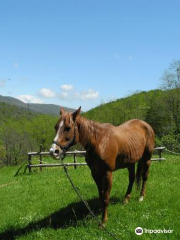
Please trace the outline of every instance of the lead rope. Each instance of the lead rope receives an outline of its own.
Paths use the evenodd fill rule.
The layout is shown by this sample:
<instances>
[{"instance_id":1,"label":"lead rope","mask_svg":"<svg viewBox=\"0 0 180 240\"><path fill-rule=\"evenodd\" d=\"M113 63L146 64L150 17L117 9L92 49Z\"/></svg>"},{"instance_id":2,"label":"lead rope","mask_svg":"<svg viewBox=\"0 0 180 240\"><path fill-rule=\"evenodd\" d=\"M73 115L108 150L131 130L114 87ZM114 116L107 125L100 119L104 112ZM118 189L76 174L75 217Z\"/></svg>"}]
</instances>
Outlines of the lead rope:
<instances>
[{"instance_id":1,"label":"lead rope","mask_svg":"<svg viewBox=\"0 0 180 240\"><path fill-rule=\"evenodd\" d=\"M80 200L84 203L85 206L88 210L92 216L103 230L108 234L115 240L119 240L117 238L104 227L95 215L90 208L88 204L83 198L74 184L68 173L67 168L65 165L63 167L64 171L72 186L74 190L78 196Z\"/></svg>"}]
</instances>

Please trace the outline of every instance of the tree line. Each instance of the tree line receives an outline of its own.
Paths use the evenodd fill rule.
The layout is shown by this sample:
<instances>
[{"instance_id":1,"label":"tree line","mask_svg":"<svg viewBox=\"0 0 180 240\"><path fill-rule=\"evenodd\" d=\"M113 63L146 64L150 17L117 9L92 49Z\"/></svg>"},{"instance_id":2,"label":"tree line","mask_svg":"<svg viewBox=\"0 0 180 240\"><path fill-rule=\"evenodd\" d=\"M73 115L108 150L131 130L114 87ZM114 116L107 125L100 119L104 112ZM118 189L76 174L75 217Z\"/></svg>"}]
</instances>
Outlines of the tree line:
<instances>
[{"instance_id":1,"label":"tree line","mask_svg":"<svg viewBox=\"0 0 180 240\"><path fill-rule=\"evenodd\" d=\"M58 118L50 115L36 114L29 111L24 110L17 108L19 107L9 105L4 103L0 103L0 114L1 118L0 123L0 166L5 165L16 165L20 163L27 158L27 151L39 151L40 144L42 144L44 149L48 150L54 137L54 126Z\"/></svg>"}]
</instances>

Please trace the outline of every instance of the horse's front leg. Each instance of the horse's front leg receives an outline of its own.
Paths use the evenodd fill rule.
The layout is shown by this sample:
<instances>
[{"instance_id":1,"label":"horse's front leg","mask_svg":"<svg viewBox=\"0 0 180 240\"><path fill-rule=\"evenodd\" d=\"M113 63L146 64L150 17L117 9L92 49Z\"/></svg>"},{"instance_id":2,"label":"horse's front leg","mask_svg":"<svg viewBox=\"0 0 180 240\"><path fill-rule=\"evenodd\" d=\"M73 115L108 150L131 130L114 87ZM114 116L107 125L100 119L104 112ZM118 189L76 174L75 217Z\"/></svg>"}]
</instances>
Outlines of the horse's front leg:
<instances>
[{"instance_id":1,"label":"horse's front leg","mask_svg":"<svg viewBox=\"0 0 180 240\"><path fill-rule=\"evenodd\" d=\"M107 211L109 203L109 199L110 193L112 186L112 172L110 171L108 171L104 173L102 177L103 194L102 195L102 225L105 226L105 224L108 218L107 215Z\"/></svg>"},{"instance_id":2,"label":"horse's front leg","mask_svg":"<svg viewBox=\"0 0 180 240\"><path fill-rule=\"evenodd\" d=\"M95 172L92 170L91 169L92 176L97 186L99 195L100 203L102 201L103 197L103 180L101 179L103 179L101 174L97 172Z\"/></svg>"},{"instance_id":3,"label":"horse's front leg","mask_svg":"<svg viewBox=\"0 0 180 240\"><path fill-rule=\"evenodd\" d=\"M102 224L104 227L107 220L107 210L109 202L109 197L112 185L112 172L108 171L107 172L103 172L99 173L91 171L92 173L93 178L96 183L98 189L100 201L101 202L102 214Z\"/></svg>"}]
</instances>

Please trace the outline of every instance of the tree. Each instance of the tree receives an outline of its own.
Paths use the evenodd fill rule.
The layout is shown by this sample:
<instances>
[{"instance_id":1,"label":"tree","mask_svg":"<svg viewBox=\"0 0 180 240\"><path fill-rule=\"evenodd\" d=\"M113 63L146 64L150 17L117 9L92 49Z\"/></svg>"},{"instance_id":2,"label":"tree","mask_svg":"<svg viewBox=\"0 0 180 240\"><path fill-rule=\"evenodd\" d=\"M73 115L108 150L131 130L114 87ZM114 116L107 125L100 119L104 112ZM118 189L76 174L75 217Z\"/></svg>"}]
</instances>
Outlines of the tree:
<instances>
[{"instance_id":1,"label":"tree","mask_svg":"<svg viewBox=\"0 0 180 240\"><path fill-rule=\"evenodd\" d=\"M174 61L172 62L167 70L165 70L161 78L162 86L161 84L162 89L166 91L167 92L165 100L166 106L166 108L169 114L170 120L170 124L172 127L173 132L176 134L180 133L180 60L176 61Z\"/></svg>"},{"instance_id":2,"label":"tree","mask_svg":"<svg viewBox=\"0 0 180 240\"><path fill-rule=\"evenodd\" d=\"M46 115L40 115L36 117L31 121L27 124L27 126L28 132L30 137L33 139L34 143L36 149L39 149L40 144L42 144L44 149L49 150L55 135L54 127L57 121L57 118Z\"/></svg>"},{"instance_id":3,"label":"tree","mask_svg":"<svg viewBox=\"0 0 180 240\"><path fill-rule=\"evenodd\" d=\"M14 121L10 119L2 125L2 127L0 130L0 138L2 143L1 148L2 152L0 155L0 161L5 165L16 165L22 161L26 157L27 153L30 149L31 145L31 142L25 127L24 122L25 121L19 122L21 121Z\"/></svg>"},{"instance_id":4,"label":"tree","mask_svg":"<svg viewBox=\"0 0 180 240\"><path fill-rule=\"evenodd\" d=\"M149 108L146 114L146 118L145 121L147 122L151 125L155 132L156 136L161 137L169 133L170 128L169 123L169 116L167 112L166 107L167 107L165 103L165 96L164 91L160 90L155 90L148 94L148 102L150 107Z\"/></svg>"},{"instance_id":5,"label":"tree","mask_svg":"<svg viewBox=\"0 0 180 240\"><path fill-rule=\"evenodd\" d=\"M23 160L27 158L27 152L39 150L40 143L43 144L44 149L49 150L55 135L54 126L58 118L54 117L45 115L37 115L30 119L23 116L19 119L10 118L0 125L0 165L17 165Z\"/></svg>"},{"instance_id":6,"label":"tree","mask_svg":"<svg viewBox=\"0 0 180 240\"><path fill-rule=\"evenodd\" d=\"M176 89L180 89L180 60L175 61L175 59L170 65L168 69L164 71L164 72L161 78L162 85L161 86L163 90L169 90Z\"/></svg>"}]
</instances>

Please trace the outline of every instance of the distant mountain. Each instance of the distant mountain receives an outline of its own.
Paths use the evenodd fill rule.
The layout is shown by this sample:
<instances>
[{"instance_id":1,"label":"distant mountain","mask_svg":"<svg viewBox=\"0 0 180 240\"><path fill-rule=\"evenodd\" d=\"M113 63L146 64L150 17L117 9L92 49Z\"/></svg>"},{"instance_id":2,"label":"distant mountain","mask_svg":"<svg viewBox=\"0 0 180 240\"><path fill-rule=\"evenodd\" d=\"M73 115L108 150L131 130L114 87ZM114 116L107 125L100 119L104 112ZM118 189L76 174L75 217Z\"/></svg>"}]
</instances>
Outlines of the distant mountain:
<instances>
[{"instance_id":1,"label":"distant mountain","mask_svg":"<svg viewBox=\"0 0 180 240\"><path fill-rule=\"evenodd\" d=\"M68 111L72 112L76 110L75 109L57 105L53 104L45 104L25 103L15 98L7 96L4 96L0 95L0 102L3 102L12 105L16 106L23 109L30 110L30 111L44 114L53 115L59 115L60 109L62 107L67 111Z\"/></svg>"},{"instance_id":2,"label":"distant mountain","mask_svg":"<svg viewBox=\"0 0 180 240\"><path fill-rule=\"evenodd\" d=\"M4 102L11 105L19 106L20 107L24 107L24 109L26 104L19 100L15 98L7 96L4 96L0 95L0 102Z\"/></svg>"},{"instance_id":3,"label":"distant mountain","mask_svg":"<svg viewBox=\"0 0 180 240\"><path fill-rule=\"evenodd\" d=\"M65 109L66 111L73 112L75 111L75 109L69 108L66 107L53 104L38 104L33 103L29 104L29 109L40 113L54 115L59 115L60 113L60 109L61 107Z\"/></svg>"}]
</instances>

